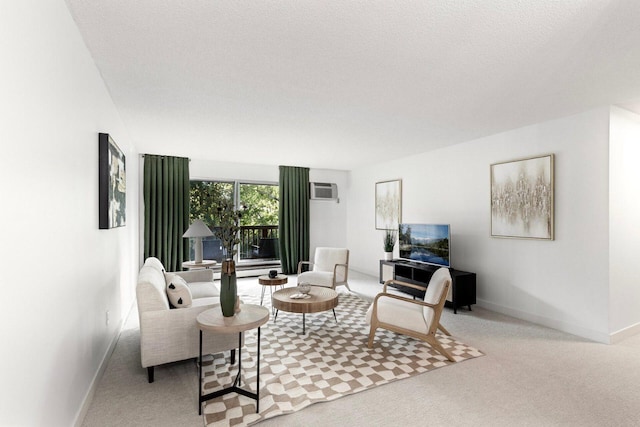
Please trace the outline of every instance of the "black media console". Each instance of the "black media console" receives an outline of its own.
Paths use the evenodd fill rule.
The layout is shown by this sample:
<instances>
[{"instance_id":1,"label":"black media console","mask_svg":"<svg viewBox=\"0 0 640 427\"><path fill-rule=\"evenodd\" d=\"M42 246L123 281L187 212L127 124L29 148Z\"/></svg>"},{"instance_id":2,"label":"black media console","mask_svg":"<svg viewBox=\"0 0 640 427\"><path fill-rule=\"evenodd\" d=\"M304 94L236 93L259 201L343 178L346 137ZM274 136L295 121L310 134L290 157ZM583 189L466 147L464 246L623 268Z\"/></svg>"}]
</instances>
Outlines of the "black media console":
<instances>
[{"instance_id":1,"label":"black media console","mask_svg":"<svg viewBox=\"0 0 640 427\"><path fill-rule=\"evenodd\" d=\"M390 261L380 260L380 283L393 279L423 286L427 286L433 273L440 267L432 265L401 260L392 260ZM466 306L471 310L471 304L476 304L476 274L474 273L457 270L451 268L449 269L452 279L452 287L449 293L446 304L447 307L452 307L455 313L457 313L457 307ZM418 298L424 298L424 291L392 284L392 286L403 292Z\"/></svg>"}]
</instances>

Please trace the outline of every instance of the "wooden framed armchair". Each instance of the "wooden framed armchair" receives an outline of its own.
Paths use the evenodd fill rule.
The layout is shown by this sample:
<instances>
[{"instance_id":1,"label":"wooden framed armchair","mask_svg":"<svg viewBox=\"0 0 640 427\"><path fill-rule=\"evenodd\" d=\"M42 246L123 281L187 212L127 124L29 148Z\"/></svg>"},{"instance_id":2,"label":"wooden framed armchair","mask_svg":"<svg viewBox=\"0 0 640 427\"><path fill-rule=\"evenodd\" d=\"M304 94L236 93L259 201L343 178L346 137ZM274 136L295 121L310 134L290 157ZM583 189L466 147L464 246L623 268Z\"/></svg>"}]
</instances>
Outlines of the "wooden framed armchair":
<instances>
[{"instance_id":1,"label":"wooden framed armchair","mask_svg":"<svg viewBox=\"0 0 640 427\"><path fill-rule=\"evenodd\" d=\"M368 347L372 348L377 328L382 328L423 340L449 360L455 362L453 356L445 350L435 336L437 328L447 335L451 334L440 325L440 318L452 280L448 268L440 268L433 274L427 287L395 280L390 280L384 283L383 291L376 296L366 315L366 319L370 326ZM387 293L387 286L391 283L426 291L424 301L416 300L395 294Z\"/></svg>"},{"instance_id":2,"label":"wooden framed armchair","mask_svg":"<svg viewBox=\"0 0 640 427\"><path fill-rule=\"evenodd\" d=\"M343 285L350 291L348 283L348 274L349 250L345 248L339 248L319 247L315 249L314 262L304 261L300 261L298 265L298 273L297 284L306 283L311 285L329 287L334 289L338 286ZM303 265L307 265L311 269L308 271L302 271Z\"/></svg>"}]
</instances>

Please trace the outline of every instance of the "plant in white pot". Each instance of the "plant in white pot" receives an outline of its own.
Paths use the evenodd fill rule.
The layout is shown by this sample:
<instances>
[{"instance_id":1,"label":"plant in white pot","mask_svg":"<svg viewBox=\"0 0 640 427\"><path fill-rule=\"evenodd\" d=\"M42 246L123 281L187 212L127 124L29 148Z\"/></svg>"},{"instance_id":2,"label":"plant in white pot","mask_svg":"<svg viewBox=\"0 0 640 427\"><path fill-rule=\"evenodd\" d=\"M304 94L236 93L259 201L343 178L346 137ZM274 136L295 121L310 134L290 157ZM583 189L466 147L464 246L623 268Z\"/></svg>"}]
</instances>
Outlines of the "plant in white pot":
<instances>
[{"instance_id":1,"label":"plant in white pot","mask_svg":"<svg viewBox=\"0 0 640 427\"><path fill-rule=\"evenodd\" d=\"M384 244L385 260L389 261L393 259L393 251L396 241L396 231L391 229L385 230L385 233L383 242Z\"/></svg>"}]
</instances>

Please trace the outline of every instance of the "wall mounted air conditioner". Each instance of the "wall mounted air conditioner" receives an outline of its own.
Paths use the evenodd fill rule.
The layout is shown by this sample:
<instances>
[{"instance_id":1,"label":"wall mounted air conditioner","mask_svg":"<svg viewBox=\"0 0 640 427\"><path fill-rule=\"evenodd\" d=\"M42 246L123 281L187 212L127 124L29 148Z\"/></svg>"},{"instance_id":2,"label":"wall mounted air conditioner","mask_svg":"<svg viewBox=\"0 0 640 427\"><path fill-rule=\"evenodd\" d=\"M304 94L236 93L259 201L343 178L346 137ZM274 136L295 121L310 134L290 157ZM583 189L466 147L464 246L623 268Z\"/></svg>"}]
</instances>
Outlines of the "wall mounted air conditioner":
<instances>
[{"instance_id":1,"label":"wall mounted air conditioner","mask_svg":"<svg viewBox=\"0 0 640 427\"><path fill-rule=\"evenodd\" d=\"M317 200L338 200L338 193L337 184L333 183L328 183L310 182L310 199Z\"/></svg>"}]
</instances>

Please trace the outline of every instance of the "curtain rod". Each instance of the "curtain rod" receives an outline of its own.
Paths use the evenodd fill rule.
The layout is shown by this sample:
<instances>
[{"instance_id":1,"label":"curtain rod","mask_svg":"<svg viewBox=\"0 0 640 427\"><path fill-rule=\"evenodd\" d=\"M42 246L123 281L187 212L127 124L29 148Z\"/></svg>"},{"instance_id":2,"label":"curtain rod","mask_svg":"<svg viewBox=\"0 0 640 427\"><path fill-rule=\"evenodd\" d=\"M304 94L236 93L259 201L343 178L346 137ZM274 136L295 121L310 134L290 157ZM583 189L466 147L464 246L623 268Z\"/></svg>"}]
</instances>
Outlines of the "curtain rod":
<instances>
[{"instance_id":1,"label":"curtain rod","mask_svg":"<svg viewBox=\"0 0 640 427\"><path fill-rule=\"evenodd\" d=\"M191 161L191 159L187 157L176 156L160 155L156 155L147 153L146 155L150 155L162 158L174 157L179 158L185 158ZM145 157L145 154L140 154L140 157L143 158Z\"/></svg>"}]
</instances>

